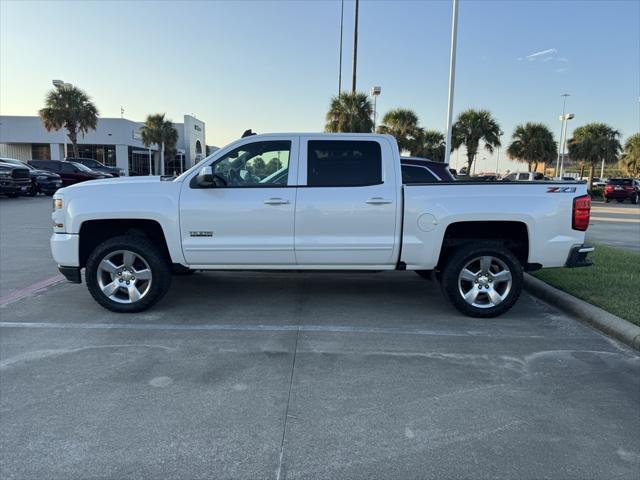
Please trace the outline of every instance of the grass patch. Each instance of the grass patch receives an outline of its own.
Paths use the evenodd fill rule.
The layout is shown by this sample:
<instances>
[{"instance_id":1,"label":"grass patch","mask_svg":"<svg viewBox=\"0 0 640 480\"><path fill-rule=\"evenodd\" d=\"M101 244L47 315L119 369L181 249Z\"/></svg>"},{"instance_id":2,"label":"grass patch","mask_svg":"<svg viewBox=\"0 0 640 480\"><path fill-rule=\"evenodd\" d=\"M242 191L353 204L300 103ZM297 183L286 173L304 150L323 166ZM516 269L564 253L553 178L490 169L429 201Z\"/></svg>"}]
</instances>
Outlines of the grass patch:
<instances>
[{"instance_id":1,"label":"grass patch","mask_svg":"<svg viewBox=\"0 0 640 480\"><path fill-rule=\"evenodd\" d=\"M566 268L550 269L544 269L533 273L533 275L551 285L636 324L640 326L640 254L629 252L606 246L596 245L596 250L589 256L594 262L593 267L570 269Z\"/></svg>"}]
</instances>

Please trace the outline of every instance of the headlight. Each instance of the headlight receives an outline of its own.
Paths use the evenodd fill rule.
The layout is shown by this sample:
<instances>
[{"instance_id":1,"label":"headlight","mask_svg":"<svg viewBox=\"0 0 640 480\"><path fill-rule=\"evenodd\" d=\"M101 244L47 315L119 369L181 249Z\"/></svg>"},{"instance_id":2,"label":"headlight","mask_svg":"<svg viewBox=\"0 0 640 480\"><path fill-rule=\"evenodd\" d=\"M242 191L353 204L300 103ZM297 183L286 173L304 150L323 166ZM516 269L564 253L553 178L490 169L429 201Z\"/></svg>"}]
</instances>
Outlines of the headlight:
<instances>
[{"instance_id":1,"label":"headlight","mask_svg":"<svg viewBox=\"0 0 640 480\"><path fill-rule=\"evenodd\" d=\"M54 198L53 203L54 210L61 209L62 209L63 205L63 199L61 198Z\"/></svg>"},{"instance_id":2,"label":"headlight","mask_svg":"<svg viewBox=\"0 0 640 480\"><path fill-rule=\"evenodd\" d=\"M9 177L11 176L11 172L9 171L0 171L0 177Z\"/></svg>"},{"instance_id":3,"label":"headlight","mask_svg":"<svg viewBox=\"0 0 640 480\"><path fill-rule=\"evenodd\" d=\"M37 175L36 180L41 181L47 180L48 177L43 175L39 176L38 177Z\"/></svg>"}]
</instances>

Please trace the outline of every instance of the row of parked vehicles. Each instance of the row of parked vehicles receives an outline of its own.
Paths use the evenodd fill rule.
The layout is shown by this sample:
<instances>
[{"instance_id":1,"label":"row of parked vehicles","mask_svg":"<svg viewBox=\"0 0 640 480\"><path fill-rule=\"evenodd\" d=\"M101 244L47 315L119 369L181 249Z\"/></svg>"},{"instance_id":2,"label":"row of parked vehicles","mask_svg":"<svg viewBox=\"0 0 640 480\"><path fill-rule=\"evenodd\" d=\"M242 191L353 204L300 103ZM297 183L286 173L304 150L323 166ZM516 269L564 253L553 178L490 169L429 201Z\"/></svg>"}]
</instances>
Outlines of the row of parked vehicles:
<instances>
[{"instance_id":1,"label":"row of parked vehicles","mask_svg":"<svg viewBox=\"0 0 640 480\"><path fill-rule=\"evenodd\" d=\"M68 158L62 161L58 160L32 160L28 162L10 158L0 157L0 194L11 197L26 196L35 196L39 194L52 196L57 189L85 181L123 176L126 172L119 168L107 166L93 159L77 158Z\"/></svg>"}]
</instances>

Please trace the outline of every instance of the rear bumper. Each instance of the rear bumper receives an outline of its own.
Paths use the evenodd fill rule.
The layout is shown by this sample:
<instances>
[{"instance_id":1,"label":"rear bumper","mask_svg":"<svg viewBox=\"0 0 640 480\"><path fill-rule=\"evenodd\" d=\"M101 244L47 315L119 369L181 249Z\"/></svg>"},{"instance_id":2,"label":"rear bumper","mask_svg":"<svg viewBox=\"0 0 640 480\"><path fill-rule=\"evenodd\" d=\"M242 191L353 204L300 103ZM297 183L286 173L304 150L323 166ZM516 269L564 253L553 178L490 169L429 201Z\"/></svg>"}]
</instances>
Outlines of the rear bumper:
<instances>
[{"instance_id":1,"label":"rear bumper","mask_svg":"<svg viewBox=\"0 0 640 480\"><path fill-rule=\"evenodd\" d=\"M567 260L565 266L570 268L591 266L593 263L592 259L587 258L588 254L594 251L594 247L586 245L578 245L573 247L572 247Z\"/></svg>"},{"instance_id":2,"label":"rear bumper","mask_svg":"<svg viewBox=\"0 0 640 480\"><path fill-rule=\"evenodd\" d=\"M617 191L613 190L615 191L604 192L604 197L610 199L632 199L635 194L635 192L631 191Z\"/></svg>"}]
</instances>

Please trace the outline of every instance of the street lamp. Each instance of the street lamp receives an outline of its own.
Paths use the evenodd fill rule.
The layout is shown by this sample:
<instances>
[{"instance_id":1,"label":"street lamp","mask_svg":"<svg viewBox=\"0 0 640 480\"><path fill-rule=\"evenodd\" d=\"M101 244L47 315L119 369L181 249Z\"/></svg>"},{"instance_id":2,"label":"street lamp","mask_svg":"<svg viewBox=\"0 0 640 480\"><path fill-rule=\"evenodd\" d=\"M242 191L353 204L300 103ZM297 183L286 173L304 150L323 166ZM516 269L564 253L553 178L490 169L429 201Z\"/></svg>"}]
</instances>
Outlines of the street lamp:
<instances>
[{"instance_id":1,"label":"street lamp","mask_svg":"<svg viewBox=\"0 0 640 480\"><path fill-rule=\"evenodd\" d=\"M72 84L68 83L65 83L63 80L55 79L52 82L53 86L58 89L68 89L72 87ZM66 158L68 154L67 153L67 145L66 136L64 130L64 125L61 129L63 139L64 151L64 157Z\"/></svg>"},{"instance_id":2,"label":"street lamp","mask_svg":"<svg viewBox=\"0 0 640 480\"><path fill-rule=\"evenodd\" d=\"M560 154L561 148L558 148L558 152L556 166L555 171L555 175L557 178L560 170ZM563 117L565 115L565 111L567 98L571 94L565 93L561 95L563 98L563 106L562 115ZM561 128L560 132L559 147L561 143L562 145L563 128L563 124L561 121Z\"/></svg>"},{"instance_id":3,"label":"street lamp","mask_svg":"<svg viewBox=\"0 0 640 480\"><path fill-rule=\"evenodd\" d=\"M379 86L375 86L370 89L370 95L373 96L374 100L373 122L373 129L375 133L376 123L376 119L377 111L376 113L377 102L377 98L381 93L381 87Z\"/></svg>"},{"instance_id":4,"label":"street lamp","mask_svg":"<svg viewBox=\"0 0 640 480\"><path fill-rule=\"evenodd\" d=\"M501 144L500 146L499 144L498 148L496 164L496 178L499 174L499 160ZM501 130L499 130L498 135L499 133L499 137L500 137L505 133Z\"/></svg>"},{"instance_id":5,"label":"street lamp","mask_svg":"<svg viewBox=\"0 0 640 480\"><path fill-rule=\"evenodd\" d=\"M565 153L566 141L567 128L568 120L574 119L575 115L571 113L567 114L564 114L559 117L562 123L563 129L562 128L563 134L561 135L562 143L562 150L560 168L560 172L559 179L561 179L563 175L563 170Z\"/></svg>"}]
</instances>

